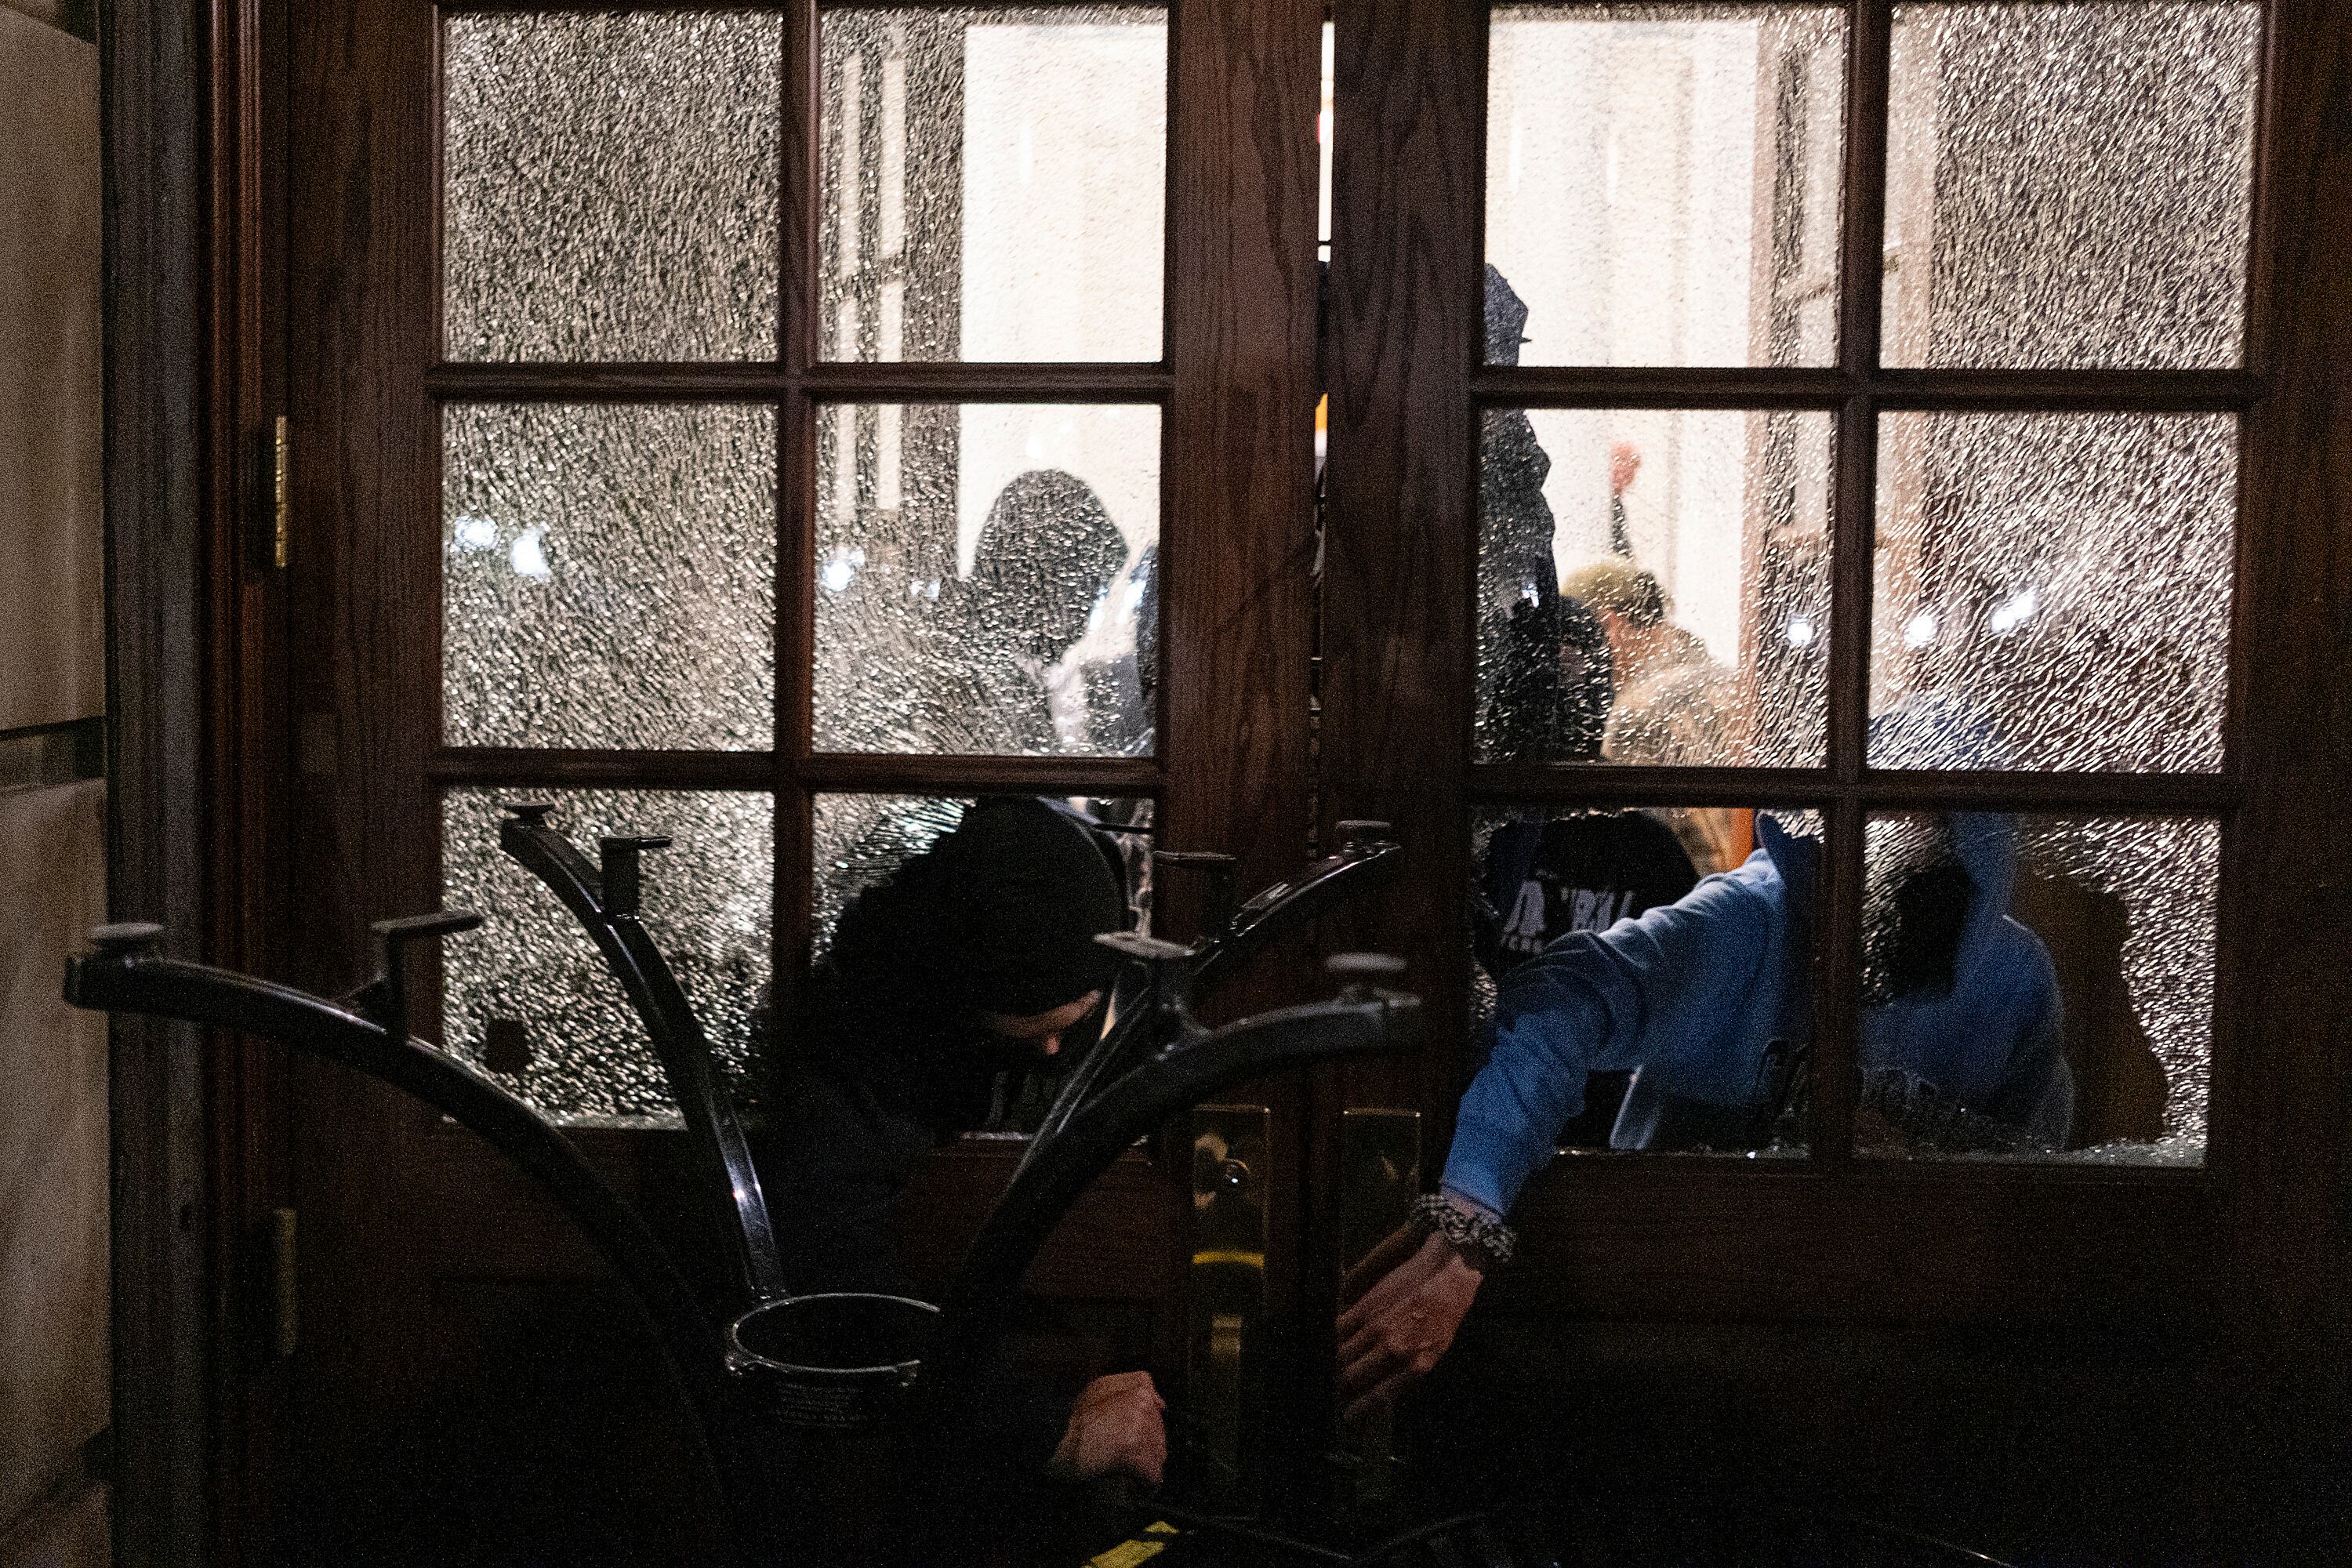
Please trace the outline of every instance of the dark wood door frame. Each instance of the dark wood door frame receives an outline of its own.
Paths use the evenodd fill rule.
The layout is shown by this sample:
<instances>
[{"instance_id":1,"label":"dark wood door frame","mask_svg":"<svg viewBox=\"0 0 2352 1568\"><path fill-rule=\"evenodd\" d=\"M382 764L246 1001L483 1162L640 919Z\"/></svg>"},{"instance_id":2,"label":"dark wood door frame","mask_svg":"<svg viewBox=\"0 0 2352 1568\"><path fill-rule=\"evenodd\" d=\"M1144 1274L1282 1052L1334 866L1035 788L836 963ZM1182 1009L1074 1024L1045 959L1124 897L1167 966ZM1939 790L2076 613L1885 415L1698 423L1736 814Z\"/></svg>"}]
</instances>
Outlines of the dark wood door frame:
<instances>
[{"instance_id":1,"label":"dark wood door frame","mask_svg":"<svg viewBox=\"0 0 2352 1568\"><path fill-rule=\"evenodd\" d=\"M281 311L270 298L283 248L273 93L264 93L285 0L216 0L193 7L124 0L99 7L104 180L105 470L110 918L161 921L175 953L266 970L265 918L275 898L269 824L284 730L272 698L279 609L265 538L268 435L278 401ZM183 1026L119 1021L110 1049L113 1542L118 1562L173 1564L236 1561L253 1539L253 1489L270 1468L257 1446L278 1375L265 1351L267 1291L256 1252L277 1194L271 1161L278 1061L272 1052Z\"/></svg>"}]
</instances>

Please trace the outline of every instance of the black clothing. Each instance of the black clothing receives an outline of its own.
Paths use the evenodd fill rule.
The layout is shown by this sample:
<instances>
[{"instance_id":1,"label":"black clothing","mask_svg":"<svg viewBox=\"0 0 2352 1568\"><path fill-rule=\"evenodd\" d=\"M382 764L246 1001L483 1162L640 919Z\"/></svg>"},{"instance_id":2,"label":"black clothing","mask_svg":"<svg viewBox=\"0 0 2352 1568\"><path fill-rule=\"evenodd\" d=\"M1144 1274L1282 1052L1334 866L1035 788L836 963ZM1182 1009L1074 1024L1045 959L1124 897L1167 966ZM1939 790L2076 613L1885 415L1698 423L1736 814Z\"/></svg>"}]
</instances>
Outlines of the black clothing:
<instances>
[{"instance_id":1,"label":"black clothing","mask_svg":"<svg viewBox=\"0 0 2352 1568\"><path fill-rule=\"evenodd\" d=\"M1127 922L1112 850L1074 816L1035 798L986 799L968 810L958 827L852 901L840 919L832 948L814 972L795 1030L784 1043L785 1080L777 1113L773 1189L794 1218L778 1227L793 1289L872 1289L904 1295L909 1283L888 1237L884 1214L930 1148L984 1123L999 1071L1040 1065L1033 1047L991 1036L982 1015L1044 1013L1109 984L1117 957L1091 939ZM1066 1037L1074 1055L1087 1032L1084 1024Z\"/></svg>"},{"instance_id":2,"label":"black clothing","mask_svg":"<svg viewBox=\"0 0 2352 1568\"><path fill-rule=\"evenodd\" d=\"M1694 864L1669 826L1645 813L1626 810L1563 816L1547 822L1517 821L1498 826L1489 845L1482 882L1484 904L1478 924L1479 961L1497 981L1514 966L1571 931L1600 931L1655 906L1675 902L1697 883Z\"/></svg>"},{"instance_id":3,"label":"black clothing","mask_svg":"<svg viewBox=\"0 0 2352 1568\"><path fill-rule=\"evenodd\" d=\"M1000 1070L1040 1064L1034 1047L989 1035L982 1014L1035 1015L1108 985L1117 960L1091 938L1128 923L1113 849L1071 814L1032 798L984 800L966 811L958 827L851 901L814 976L794 1032L783 1042L784 1080L763 1152L786 1279L793 1292L867 1291L919 1298L922 1293L893 1242L888 1210L932 1149L983 1124ZM1043 1471L1059 1439L1076 1390L1001 1363L984 1376L971 1466L942 1481L940 1507L974 1527L1018 1490L1044 1486ZM1073 1054L1093 1037L1091 1020L1064 1036Z\"/></svg>"},{"instance_id":4,"label":"black clothing","mask_svg":"<svg viewBox=\"0 0 2352 1568\"><path fill-rule=\"evenodd\" d=\"M1510 821L1496 829L1487 849L1474 932L1480 963L1497 982L1512 968L1572 931L1599 931L1659 905L1673 903L1692 889L1699 879L1673 828L1644 812L1588 813L1543 822ZM1605 1146L1631 1074L1594 1073L1588 1076L1582 1110L1559 1131L1559 1142L1565 1146Z\"/></svg>"}]
</instances>

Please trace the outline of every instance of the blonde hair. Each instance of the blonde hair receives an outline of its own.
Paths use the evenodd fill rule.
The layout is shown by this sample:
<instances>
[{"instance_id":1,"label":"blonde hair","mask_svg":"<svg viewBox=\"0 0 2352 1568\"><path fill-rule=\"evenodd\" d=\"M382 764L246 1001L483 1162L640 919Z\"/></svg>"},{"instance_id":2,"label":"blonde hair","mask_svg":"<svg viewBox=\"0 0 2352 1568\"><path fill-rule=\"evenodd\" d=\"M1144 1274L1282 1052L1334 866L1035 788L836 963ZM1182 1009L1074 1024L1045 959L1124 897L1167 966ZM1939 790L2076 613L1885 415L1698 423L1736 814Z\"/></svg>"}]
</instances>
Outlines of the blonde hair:
<instances>
[{"instance_id":1,"label":"blonde hair","mask_svg":"<svg viewBox=\"0 0 2352 1568\"><path fill-rule=\"evenodd\" d=\"M1612 612L1636 628L1645 629L1661 624L1666 617L1667 599L1656 576L1623 559L1603 559L1568 574L1559 585L1562 595L1576 599L1592 610Z\"/></svg>"}]
</instances>

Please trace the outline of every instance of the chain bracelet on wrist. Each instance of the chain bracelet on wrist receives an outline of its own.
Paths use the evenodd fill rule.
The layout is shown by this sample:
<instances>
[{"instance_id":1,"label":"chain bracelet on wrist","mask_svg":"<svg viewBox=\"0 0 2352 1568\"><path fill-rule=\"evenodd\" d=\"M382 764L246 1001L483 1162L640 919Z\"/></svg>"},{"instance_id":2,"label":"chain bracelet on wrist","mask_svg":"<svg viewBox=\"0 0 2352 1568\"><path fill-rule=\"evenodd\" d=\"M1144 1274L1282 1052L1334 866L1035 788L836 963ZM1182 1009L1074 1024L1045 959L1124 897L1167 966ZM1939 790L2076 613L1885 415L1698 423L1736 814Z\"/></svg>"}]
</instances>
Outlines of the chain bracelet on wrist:
<instances>
[{"instance_id":1,"label":"chain bracelet on wrist","mask_svg":"<svg viewBox=\"0 0 2352 1568\"><path fill-rule=\"evenodd\" d=\"M1412 1218L1427 1229L1444 1236L1453 1245L1484 1261L1482 1272L1492 1272L1510 1262L1517 1242L1513 1229L1496 1217L1465 1212L1438 1193L1421 1196L1413 1206Z\"/></svg>"}]
</instances>

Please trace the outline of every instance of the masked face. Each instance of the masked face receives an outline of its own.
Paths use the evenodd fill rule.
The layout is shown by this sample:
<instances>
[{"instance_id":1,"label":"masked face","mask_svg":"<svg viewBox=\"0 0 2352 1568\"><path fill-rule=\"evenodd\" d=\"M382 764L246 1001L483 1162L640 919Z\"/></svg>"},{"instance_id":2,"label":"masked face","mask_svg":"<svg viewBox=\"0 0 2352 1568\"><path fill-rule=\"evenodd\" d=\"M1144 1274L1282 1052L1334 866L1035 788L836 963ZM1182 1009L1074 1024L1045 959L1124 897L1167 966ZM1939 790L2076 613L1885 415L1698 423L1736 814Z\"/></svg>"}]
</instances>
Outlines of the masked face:
<instances>
[{"instance_id":1,"label":"masked face","mask_svg":"<svg viewBox=\"0 0 2352 1568\"><path fill-rule=\"evenodd\" d=\"M1003 1065L1033 1069L1045 1062L1058 1062L1065 1038L1087 1019L1101 1002L1102 993L1096 989L1063 1005L1040 1014L1021 1016L985 1013L982 1016L986 1032L985 1047L992 1054L1007 1058Z\"/></svg>"},{"instance_id":2,"label":"masked face","mask_svg":"<svg viewBox=\"0 0 2352 1568\"><path fill-rule=\"evenodd\" d=\"M1948 992L1975 887L1957 856L1948 818L1937 816L1874 821L1869 826L1864 915L1864 1001L1876 1005L1913 993Z\"/></svg>"}]
</instances>

